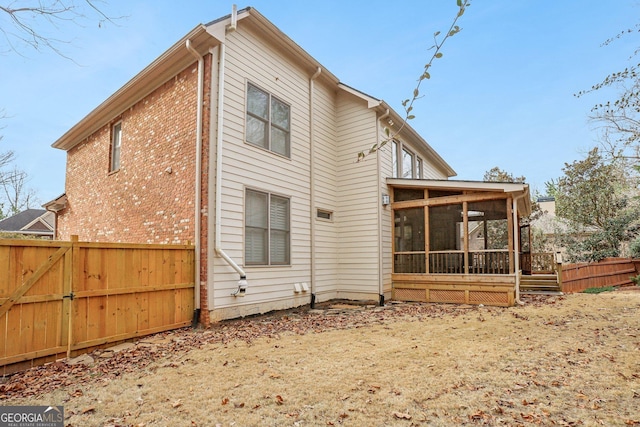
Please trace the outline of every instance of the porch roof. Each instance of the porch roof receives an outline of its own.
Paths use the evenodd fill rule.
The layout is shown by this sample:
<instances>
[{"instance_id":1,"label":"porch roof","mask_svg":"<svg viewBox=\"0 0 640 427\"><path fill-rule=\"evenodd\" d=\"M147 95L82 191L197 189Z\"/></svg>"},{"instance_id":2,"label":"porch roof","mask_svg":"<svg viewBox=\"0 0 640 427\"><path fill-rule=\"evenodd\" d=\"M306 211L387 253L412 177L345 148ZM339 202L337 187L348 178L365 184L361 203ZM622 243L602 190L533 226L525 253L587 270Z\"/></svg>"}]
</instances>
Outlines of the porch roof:
<instances>
[{"instance_id":1,"label":"porch roof","mask_svg":"<svg viewBox=\"0 0 640 427\"><path fill-rule=\"evenodd\" d=\"M499 192L508 193L517 199L518 211L519 216L523 217L531 214L531 203L529 189L529 185L525 183L476 181L458 180L411 179L398 178L387 178L386 184L393 188L415 188L460 191L483 192Z\"/></svg>"}]
</instances>

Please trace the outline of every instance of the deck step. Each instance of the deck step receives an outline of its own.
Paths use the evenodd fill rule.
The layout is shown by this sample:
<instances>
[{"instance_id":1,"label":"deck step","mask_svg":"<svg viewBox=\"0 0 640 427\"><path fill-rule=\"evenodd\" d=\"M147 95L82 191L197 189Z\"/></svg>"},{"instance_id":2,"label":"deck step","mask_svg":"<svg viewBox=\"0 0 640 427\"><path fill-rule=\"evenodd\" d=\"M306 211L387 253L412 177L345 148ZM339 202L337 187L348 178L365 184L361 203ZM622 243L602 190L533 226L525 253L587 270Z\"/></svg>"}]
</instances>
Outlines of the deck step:
<instances>
[{"instance_id":1,"label":"deck step","mask_svg":"<svg viewBox=\"0 0 640 427\"><path fill-rule=\"evenodd\" d=\"M540 275L532 275L522 276L520 282L520 292L525 293L551 293L562 292L558 283L556 275L550 274L542 274Z\"/></svg>"}]
</instances>

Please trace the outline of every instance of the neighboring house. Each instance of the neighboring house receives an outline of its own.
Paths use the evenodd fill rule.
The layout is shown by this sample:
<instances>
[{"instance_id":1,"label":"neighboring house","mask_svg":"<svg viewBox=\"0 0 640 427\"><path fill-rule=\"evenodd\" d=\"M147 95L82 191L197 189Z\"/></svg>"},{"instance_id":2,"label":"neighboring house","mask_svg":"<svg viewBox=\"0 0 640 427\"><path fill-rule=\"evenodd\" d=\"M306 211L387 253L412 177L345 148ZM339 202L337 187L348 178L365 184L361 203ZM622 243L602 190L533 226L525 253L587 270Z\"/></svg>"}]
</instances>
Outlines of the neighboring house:
<instances>
[{"instance_id":1,"label":"neighboring house","mask_svg":"<svg viewBox=\"0 0 640 427\"><path fill-rule=\"evenodd\" d=\"M43 238L52 239L54 235L55 217L54 213L39 209L26 209L26 210L0 221L0 239L2 233L19 234L30 237L37 238Z\"/></svg>"},{"instance_id":2,"label":"neighboring house","mask_svg":"<svg viewBox=\"0 0 640 427\"><path fill-rule=\"evenodd\" d=\"M58 215L58 239L78 235L80 240L155 243L193 243L196 247L197 284L196 303L204 323L339 298L381 301L394 297L416 300L512 304L516 298L517 247L511 243L495 258L489 250L472 253L463 238L462 247L455 247L456 228L466 224L468 211L502 222L512 242L519 215L528 213L528 189L527 185L448 181L456 172L408 125L400 127L403 119L384 102L344 84L252 7L204 25L199 25L57 140L52 146L67 151L66 194L46 205ZM398 134L377 153L358 163L357 154L383 139L386 126ZM485 290L480 284L472 288L473 272L492 275ZM437 221L425 228L425 215ZM427 248L432 227L432 249ZM447 269L437 266L447 258Z\"/></svg>"},{"instance_id":3,"label":"neighboring house","mask_svg":"<svg viewBox=\"0 0 640 427\"><path fill-rule=\"evenodd\" d=\"M596 231L593 227L588 227L578 231L571 227L568 220L556 216L556 206L554 197L539 197L537 202L543 214L531 223L534 233L539 233L538 241L542 241L544 244L543 250L555 253L559 260L566 259L566 249L559 238L563 235L579 241L588 237Z\"/></svg>"}]
</instances>

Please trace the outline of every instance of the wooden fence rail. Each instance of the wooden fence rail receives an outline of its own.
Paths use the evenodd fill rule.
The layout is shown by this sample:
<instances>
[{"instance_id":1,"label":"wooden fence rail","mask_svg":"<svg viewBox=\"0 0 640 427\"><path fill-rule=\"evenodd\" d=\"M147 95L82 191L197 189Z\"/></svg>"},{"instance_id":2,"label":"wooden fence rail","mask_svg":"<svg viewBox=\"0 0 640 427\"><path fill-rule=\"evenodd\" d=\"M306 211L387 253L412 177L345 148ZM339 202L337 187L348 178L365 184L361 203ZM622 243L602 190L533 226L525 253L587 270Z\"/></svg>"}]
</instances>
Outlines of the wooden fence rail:
<instances>
[{"instance_id":1,"label":"wooden fence rail","mask_svg":"<svg viewBox=\"0 0 640 427\"><path fill-rule=\"evenodd\" d=\"M637 267L640 266L637 260L626 258L609 258L595 263L582 263L562 265L562 292L568 293L575 292L580 292L590 288L598 288L612 286L628 286L633 284L631 277L639 274Z\"/></svg>"},{"instance_id":2,"label":"wooden fence rail","mask_svg":"<svg viewBox=\"0 0 640 427\"><path fill-rule=\"evenodd\" d=\"M0 240L0 370L5 374L57 359L62 356L73 356L94 347L189 325L192 319L194 304L194 248L190 245L155 245L88 243L75 240L70 242L17 240Z\"/></svg>"}]
</instances>

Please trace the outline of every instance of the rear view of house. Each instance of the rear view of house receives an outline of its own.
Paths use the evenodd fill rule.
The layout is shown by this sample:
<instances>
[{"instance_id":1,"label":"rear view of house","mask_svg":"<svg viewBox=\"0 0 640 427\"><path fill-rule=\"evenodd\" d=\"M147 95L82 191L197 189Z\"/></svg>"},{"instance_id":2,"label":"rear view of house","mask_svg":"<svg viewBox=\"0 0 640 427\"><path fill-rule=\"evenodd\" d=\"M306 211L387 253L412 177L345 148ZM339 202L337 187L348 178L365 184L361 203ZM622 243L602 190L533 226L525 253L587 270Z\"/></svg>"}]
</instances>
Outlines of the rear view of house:
<instances>
[{"instance_id":1,"label":"rear view of house","mask_svg":"<svg viewBox=\"0 0 640 427\"><path fill-rule=\"evenodd\" d=\"M52 146L68 151L65 195L47 206L57 212L57 238L66 239L75 234L82 240L151 243L192 243L196 246L197 306L203 323L340 298L380 301L391 298L396 273L469 275L467 239L463 238L458 270L408 269L406 262L426 263L429 251L424 241L410 237L406 222L400 237L396 209L430 206L434 202L399 199L409 189L425 191L429 185L437 187L469 217L472 183L456 184L447 180L456 173L410 126L398 127L403 119L384 102L346 85L252 7L204 25L200 24L57 140ZM518 204L512 201L528 192L526 186L495 186L484 190L479 200L500 199L499 215L505 217L506 236L512 243L517 236ZM503 249L513 255L502 258L503 269L494 273L511 277L502 282L508 295L515 293L514 243ZM377 153L358 163L356 154L382 140L388 127L396 136ZM469 284L468 277L457 280L439 278L441 286ZM412 250L397 253L398 245L412 241ZM460 226L446 230L461 235ZM410 276L397 276L405 286ZM423 254L407 257L414 250Z\"/></svg>"}]
</instances>

